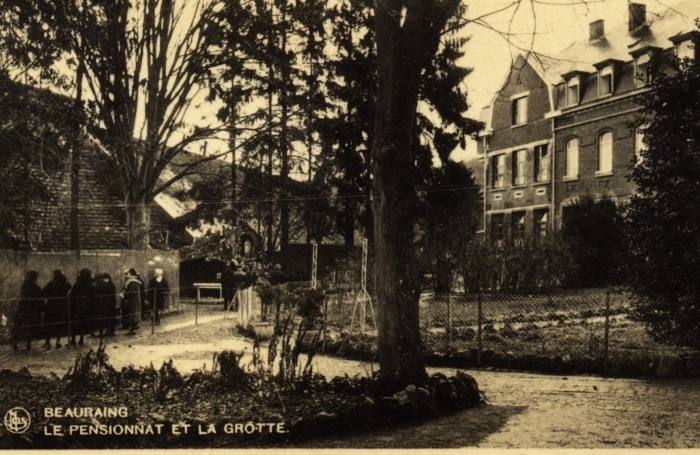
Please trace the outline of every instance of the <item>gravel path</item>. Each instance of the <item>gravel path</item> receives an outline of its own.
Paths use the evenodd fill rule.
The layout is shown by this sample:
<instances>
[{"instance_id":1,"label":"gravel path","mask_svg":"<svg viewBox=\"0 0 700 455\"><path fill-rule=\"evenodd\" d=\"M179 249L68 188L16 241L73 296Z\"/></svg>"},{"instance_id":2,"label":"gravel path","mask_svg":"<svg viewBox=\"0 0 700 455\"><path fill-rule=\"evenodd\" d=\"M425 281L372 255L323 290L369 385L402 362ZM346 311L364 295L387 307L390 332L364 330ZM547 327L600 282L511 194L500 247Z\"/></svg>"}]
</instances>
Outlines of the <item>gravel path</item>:
<instances>
[{"instance_id":1,"label":"gravel path","mask_svg":"<svg viewBox=\"0 0 700 455\"><path fill-rule=\"evenodd\" d=\"M387 433L379 433L322 442L317 447L453 447L474 446L491 448L700 448L700 380L664 380L605 379L597 377L568 377L485 371L468 371L486 393L490 406L480 413L471 410L421 425ZM144 330L134 338L122 334L108 340L107 351L114 366L159 364L172 358L179 371L189 371L196 368L211 368L213 354L226 349L247 352L252 351L252 342L236 335L233 319L222 319L222 313L212 308L202 312L199 326L193 327L191 314L173 316L158 327L155 336ZM98 341L88 338L86 347L46 351L40 350L10 352L7 346L0 347L3 368L18 369L26 365L32 373L47 374L52 371L61 374L71 365L77 351L97 347ZM375 366L354 361L320 356L315 359L315 369L327 376L369 374ZM481 415L492 428L482 428L479 438L459 438L466 423L473 431ZM447 369L430 369L434 371L453 372Z\"/></svg>"}]
</instances>

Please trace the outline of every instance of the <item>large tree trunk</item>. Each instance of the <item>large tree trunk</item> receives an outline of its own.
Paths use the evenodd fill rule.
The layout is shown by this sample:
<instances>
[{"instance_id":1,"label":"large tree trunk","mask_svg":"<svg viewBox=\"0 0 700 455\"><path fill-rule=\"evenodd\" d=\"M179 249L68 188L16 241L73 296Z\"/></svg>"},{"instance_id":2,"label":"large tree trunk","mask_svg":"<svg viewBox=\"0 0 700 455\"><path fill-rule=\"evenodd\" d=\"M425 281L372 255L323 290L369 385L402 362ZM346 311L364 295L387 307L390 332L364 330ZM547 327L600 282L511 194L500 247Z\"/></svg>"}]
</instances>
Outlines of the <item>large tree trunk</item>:
<instances>
[{"instance_id":1,"label":"large tree trunk","mask_svg":"<svg viewBox=\"0 0 700 455\"><path fill-rule=\"evenodd\" d=\"M372 166L373 176L374 250L378 306L378 356L381 380L387 386L423 381L426 375L419 329L419 289L414 268L413 244L417 196L411 177L413 164L411 148L417 103L417 83L407 77L413 69L405 68L412 63L401 58L401 29L396 20L378 8L376 12L378 68L379 81Z\"/></svg>"},{"instance_id":2,"label":"large tree trunk","mask_svg":"<svg viewBox=\"0 0 700 455\"><path fill-rule=\"evenodd\" d=\"M374 140L372 152L375 278L378 309L378 356L381 382L384 388L390 390L409 383L422 383L426 377L419 326L419 305L420 289L415 265L416 261L413 245L418 200L412 176L414 164L412 149L421 72L436 53L441 30L460 0L427 1L375 0L375 34L377 46L378 84Z\"/></svg>"},{"instance_id":3,"label":"large tree trunk","mask_svg":"<svg viewBox=\"0 0 700 455\"><path fill-rule=\"evenodd\" d=\"M146 250L149 245L150 211L150 205L143 199L135 201L127 201L127 211L128 248L132 250Z\"/></svg>"}]
</instances>

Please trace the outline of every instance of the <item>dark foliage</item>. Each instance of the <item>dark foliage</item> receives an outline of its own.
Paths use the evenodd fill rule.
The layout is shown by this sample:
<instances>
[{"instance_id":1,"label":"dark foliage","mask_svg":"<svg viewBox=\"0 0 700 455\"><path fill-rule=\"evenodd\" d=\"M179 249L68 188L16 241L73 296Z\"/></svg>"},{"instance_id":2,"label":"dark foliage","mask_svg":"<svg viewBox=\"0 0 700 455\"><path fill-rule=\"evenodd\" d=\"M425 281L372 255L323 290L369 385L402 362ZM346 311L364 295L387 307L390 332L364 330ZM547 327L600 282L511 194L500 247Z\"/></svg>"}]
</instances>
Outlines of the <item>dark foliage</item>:
<instances>
[{"instance_id":1,"label":"dark foliage","mask_svg":"<svg viewBox=\"0 0 700 455\"><path fill-rule=\"evenodd\" d=\"M626 220L626 234L630 247L627 280L634 294L635 317L644 323L656 338L675 344L698 348L700 344L700 207L697 202L697 196L700 191L700 130L697 125L700 120L700 69L694 61L669 61L670 71L662 71L651 83L651 90L641 98L642 111L636 125L644 125L644 148L640 154L640 159L631 172L631 179L637 186L638 191L629 204Z\"/></svg>"},{"instance_id":2,"label":"dark foliage","mask_svg":"<svg viewBox=\"0 0 700 455\"><path fill-rule=\"evenodd\" d=\"M422 221L424 228L423 246L427 257L423 258L426 263L424 266L432 272L434 291L439 294L445 294L451 292L454 280L469 243L474 238L478 223L479 201L479 189L471 171L464 164L452 161L448 157L442 167L434 169L431 183L423 193L426 207Z\"/></svg>"},{"instance_id":3,"label":"dark foliage","mask_svg":"<svg viewBox=\"0 0 700 455\"><path fill-rule=\"evenodd\" d=\"M572 205L565 209L562 230L564 239L569 245L576 269L575 273L569 277L569 284L582 287L592 287L619 283L621 279L620 272L625 256L625 244L623 234L623 220L621 207L607 197L597 201L590 196L583 196Z\"/></svg>"}]
</instances>

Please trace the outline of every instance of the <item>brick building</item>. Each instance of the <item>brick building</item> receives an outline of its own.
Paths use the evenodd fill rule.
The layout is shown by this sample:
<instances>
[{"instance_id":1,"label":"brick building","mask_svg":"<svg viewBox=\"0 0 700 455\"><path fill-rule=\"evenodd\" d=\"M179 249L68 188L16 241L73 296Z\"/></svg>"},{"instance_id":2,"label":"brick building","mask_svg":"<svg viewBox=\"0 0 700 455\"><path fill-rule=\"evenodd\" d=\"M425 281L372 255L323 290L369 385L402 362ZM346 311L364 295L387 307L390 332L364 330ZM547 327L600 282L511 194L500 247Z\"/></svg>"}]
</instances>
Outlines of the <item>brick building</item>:
<instances>
[{"instance_id":1,"label":"brick building","mask_svg":"<svg viewBox=\"0 0 700 455\"><path fill-rule=\"evenodd\" d=\"M700 16L700 2L689 0L651 15L644 4L630 2L627 17L596 21L590 24L589 39L570 45L553 60L515 58L506 81L492 103L481 112L487 127L479 135L478 150L484 165L484 208L486 232L495 243L530 236L545 236L549 230L558 229L565 220L567 207L586 194L597 200L606 197L619 202L626 201L635 190L626 177L642 144L643 126L634 125L639 109L637 98L647 90L647 82L654 74L654 63L666 55L695 58L695 18Z\"/></svg>"}]
</instances>

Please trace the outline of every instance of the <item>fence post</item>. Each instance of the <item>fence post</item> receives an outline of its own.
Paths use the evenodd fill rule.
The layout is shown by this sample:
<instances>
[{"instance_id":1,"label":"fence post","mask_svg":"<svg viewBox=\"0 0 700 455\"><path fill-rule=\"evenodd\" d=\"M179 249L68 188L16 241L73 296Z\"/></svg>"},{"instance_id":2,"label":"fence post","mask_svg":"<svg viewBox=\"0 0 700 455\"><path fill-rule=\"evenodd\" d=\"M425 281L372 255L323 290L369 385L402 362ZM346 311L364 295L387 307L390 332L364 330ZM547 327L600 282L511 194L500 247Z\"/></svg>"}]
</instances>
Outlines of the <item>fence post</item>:
<instances>
[{"instance_id":1,"label":"fence post","mask_svg":"<svg viewBox=\"0 0 700 455\"><path fill-rule=\"evenodd\" d=\"M610 323L609 325L610 310L610 306L611 294L608 290L606 294L605 307L605 321L604 344L604 367L603 372L604 376L608 376L609 358L609 331Z\"/></svg>"},{"instance_id":2,"label":"fence post","mask_svg":"<svg viewBox=\"0 0 700 455\"><path fill-rule=\"evenodd\" d=\"M156 294L155 290L153 290L153 294L154 294L152 298L154 302L151 302L151 334L155 334L155 315L156 309L155 294ZM143 284L147 287L147 282Z\"/></svg>"},{"instance_id":3,"label":"fence post","mask_svg":"<svg viewBox=\"0 0 700 455\"><path fill-rule=\"evenodd\" d=\"M327 323L328 305L328 299L327 295L325 299L324 297L323 310L323 322L321 336L321 352L325 352L326 338Z\"/></svg>"},{"instance_id":4,"label":"fence post","mask_svg":"<svg viewBox=\"0 0 700 455\"><path fill-rule=\"evenodd\" d=\"M452 318L451 310L452 302L452 292L450 291L448 295L447 310L447 321L448 339L448 343L451 343L453 341Z\"/></svg>"},{"instance_id":5,"label":"fence post","mask_svg":"<svg viewBox=\"0 0 700 455\"><path fill-rule=\"evenodd\" d=\"M482 343L482 321L483 317L482 304L482 294L478 292L477 297L477 358L477 367L481 367Z\"/></svg>"},{"instance_id":6,"label":"fence post","mask_svg":"<svg viewBox=\"0 0 700 455\"><path fill-rule=\"evenodd\" d=\"M195 326L199 325L198 324L198 317L199 303L199 299L195 300Z\"/></svg>"},{"instance_id":7,"label":"fence post","mask_svg":"<svg viewBox=\"0 0 700 455\"><path fill-rule=\"evenodd\" d=\"M361 299L360 301L361 305L360 310L360 333L364 334L365 333L366 313L366 304L365 300ZM364 299L364 294L363 297Z\"/></svg>"},{"instance_id":8,"label":"fence post","mask_svg":"<svg viewBox=\"0 0 700 455\"><path fill-rule=\"evenodd\" d=\"M68 322L67 326L68 338L67 345L70 346L70 341L72 337L71 326L71 317L72 319L71 310L71 299L70 292L67 301L67 305L68 313L67 311L68 317Z\"/></svg>"}]
</instances>

